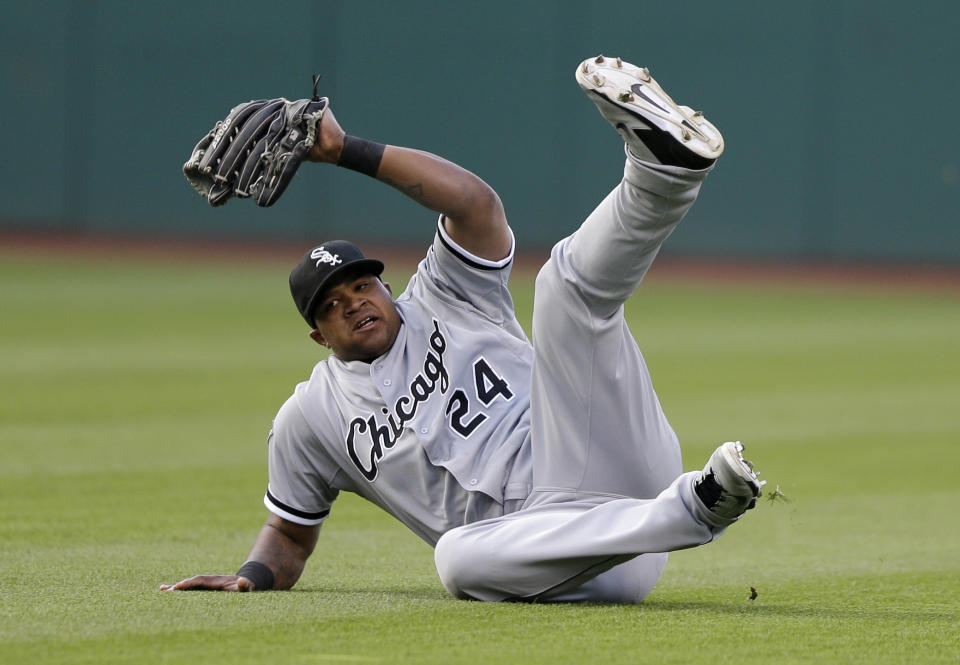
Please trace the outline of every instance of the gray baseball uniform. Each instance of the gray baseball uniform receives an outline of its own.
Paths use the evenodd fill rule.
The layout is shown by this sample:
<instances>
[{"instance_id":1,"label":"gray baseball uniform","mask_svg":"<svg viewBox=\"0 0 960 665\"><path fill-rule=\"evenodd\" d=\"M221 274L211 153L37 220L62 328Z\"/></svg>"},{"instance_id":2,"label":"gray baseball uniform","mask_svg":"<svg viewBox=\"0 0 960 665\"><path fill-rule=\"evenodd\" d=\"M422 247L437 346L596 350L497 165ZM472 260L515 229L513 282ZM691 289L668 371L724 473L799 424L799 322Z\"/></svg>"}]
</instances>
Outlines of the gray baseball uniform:
<instances>
[{"instance_id":1,"label":"gray baseball uniform","mask_svg":"<svg viewBox=\"0 0 960 665\"><path fill-rule=\"evenodd\" d=\"M497 264L475 257L458 247L446 234L441 222L433 245L397 304L404 323L390 352L372 363L345 362L333 356L317 364L308 382L301 383L276 417L270 437L270 485L264 501L272 512L300 524L320 524L339 490L353 491L385 509L433 546L448 529L518 508L531 492L529 385L533 351L516 318L507 284L513 254Z\"/></svg>"},{"instance_id":2,"label":"gray baseball uniform","mask_svg":"<svg viewBox=\"0 0 960 665\"><path fill-rule=\"evenodd\" d=\"M489 600L511 599L640 601L653 587L665 566L667 552L711 541L731 522L713 515L693 494L694 473L682 474L679 444L661 409L642 356L623 318L623 304L639 284L662 244L692 204L708 172L638 162L628 154L624 179L574 234L557 244L537 279L532 348L516 320L507 281L513 254L497 264L470 255L445 235L442 218L432 247L397 304L404 324L390 352L370 363L324 359L279 411L269 438L270 480L264 503L271 512L299 524L321 524L340 490L359 493L400 520L435 548L435 560L443 584L453 595Z\"/></svg>"}]
</instances>

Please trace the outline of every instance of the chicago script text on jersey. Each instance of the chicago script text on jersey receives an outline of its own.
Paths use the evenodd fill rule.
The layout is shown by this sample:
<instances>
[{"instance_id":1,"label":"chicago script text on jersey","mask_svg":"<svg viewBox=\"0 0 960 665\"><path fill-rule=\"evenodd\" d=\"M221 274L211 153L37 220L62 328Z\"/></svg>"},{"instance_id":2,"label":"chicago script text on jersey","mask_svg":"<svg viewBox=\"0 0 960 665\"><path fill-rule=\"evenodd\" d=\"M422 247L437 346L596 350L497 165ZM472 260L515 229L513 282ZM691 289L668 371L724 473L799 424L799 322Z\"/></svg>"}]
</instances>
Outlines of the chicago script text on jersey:
<instances>
[{"instance_id":1,"label":"chicago script text on jersey","mask_svg":"<svg viewBox=\"0 0 960 665\"><path fill-rule=\"evenodd\" d=\"M446 394L449 388L449 374L444 364L443 355L447 347L447 341L440 329L439 322L433 318L434 329L428 339L429 347L421 369L409 384L407 392L396 400L392 414L382 407L381 413L387 417L387 424L378 423L376 412L364 417L358 416L349 423L345 444L351 461L368 481L374 481L379 471L378 463L388 449L395 445L404 428L416 415L421 404L425 403L439 389L441 394Z\"/></svg>"}]
</instances>

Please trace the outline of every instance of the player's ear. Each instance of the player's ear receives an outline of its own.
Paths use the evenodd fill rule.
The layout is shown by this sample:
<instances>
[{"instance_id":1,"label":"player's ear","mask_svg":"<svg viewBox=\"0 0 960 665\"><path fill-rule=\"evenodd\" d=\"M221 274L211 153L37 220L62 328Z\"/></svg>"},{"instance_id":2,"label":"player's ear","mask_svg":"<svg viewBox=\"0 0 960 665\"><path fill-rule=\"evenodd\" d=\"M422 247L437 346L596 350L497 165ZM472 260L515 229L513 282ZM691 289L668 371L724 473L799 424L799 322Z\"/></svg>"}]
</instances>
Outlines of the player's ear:
<instances>
[{"instance_id":1,"label":"player's ear","mask_svg":"<svg viewBox=\"0 0 960 665\"><path fill-rule=\"evenodd\" d=\"M389 282L388 282L381 280L381 282L385 288L391 296L393 295L391 286L390 286Z\"/></svg>"},{"instance_id":2,"label":"player's ear","mask_svg":"<svg viewBox=\"0 0 960 665\"><path fill-rule=\"evenodd\" d=\"M318 344L322 346L327 347L328 345L325 339L318 329L312 329L309 334L310 338L314 340Z\"/></svg>"}]
</instances>

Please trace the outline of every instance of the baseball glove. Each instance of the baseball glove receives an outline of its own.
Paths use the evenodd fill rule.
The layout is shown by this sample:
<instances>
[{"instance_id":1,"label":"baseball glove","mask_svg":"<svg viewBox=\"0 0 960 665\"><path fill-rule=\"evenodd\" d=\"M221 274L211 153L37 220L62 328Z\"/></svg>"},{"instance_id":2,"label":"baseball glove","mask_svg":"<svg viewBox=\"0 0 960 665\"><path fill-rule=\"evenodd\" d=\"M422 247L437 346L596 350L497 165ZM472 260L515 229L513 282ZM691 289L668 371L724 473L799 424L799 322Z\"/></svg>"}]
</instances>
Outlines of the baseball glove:
<instances>
[{"instance_id":1,"label":"baseball glove","mask_svg":"<svg viewBox=\"0 0 960 665\"><path fill-rule=\"evenodd\" d=\"M314 97L293 101L282 98L254 100L237 105L197 143L182 170L192 186L214 206L222 205L234 196L241 198L252 197L258 206L270 206L281 196L315 141L320 122L329 102L327 98L317 97L317 87L320 77L314 76Z\"/></svg>"}]
</instances>

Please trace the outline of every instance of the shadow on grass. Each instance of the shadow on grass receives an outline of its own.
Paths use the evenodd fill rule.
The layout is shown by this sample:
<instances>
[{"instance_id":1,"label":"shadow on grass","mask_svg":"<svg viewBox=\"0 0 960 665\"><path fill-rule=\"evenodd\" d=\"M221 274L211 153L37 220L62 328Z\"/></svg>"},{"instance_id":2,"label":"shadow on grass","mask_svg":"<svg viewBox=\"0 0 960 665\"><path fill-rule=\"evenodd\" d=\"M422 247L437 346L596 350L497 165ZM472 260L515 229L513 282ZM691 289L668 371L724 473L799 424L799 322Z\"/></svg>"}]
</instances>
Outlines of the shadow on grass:
<instances>
[{"instance_id":1,"label":"shadow on grass","mask_svg":"<svg viewBox=\"0 0 960 665\"><path fill-rule=\"evenodd\" d=\"M956 613L918 610L888 609L874 607L790 605L748 601L738 604L703 601L681 601L649 600L639 604L594 603L584 602L534 603L519 602L491 603L455 599L443 590L432 587L419 587L401 588L385 586L313 586L292 589L287 593L312 594L320 596L332 596L342 599L349 598L359 604L375 599L393 599L399 602L419 601L428 602L444 601L463 607L513 607L534 605L541 608L555 608L562 613L563 609L614 608L636 613L729 615L778 618L848 620L911 621L956 622L960 616Z\"/></svg>"},{"instance_id":2,"label":"shadow on grass","mask_svg":"<svg viewBox=\"0 0 960 665\"><path fill-rule=\"evenodd\" d=\"M417 600L432 601L449 599L455 600L442 589L438 589L434 587L419 587L401 588L385 586L314 586L294 587L284 593L293 593L316 594L322 595L355 596L359 600L363 598L374 596L381 598L386 597L394 597L399 600Z\"/></svg>"}]
</instances>

